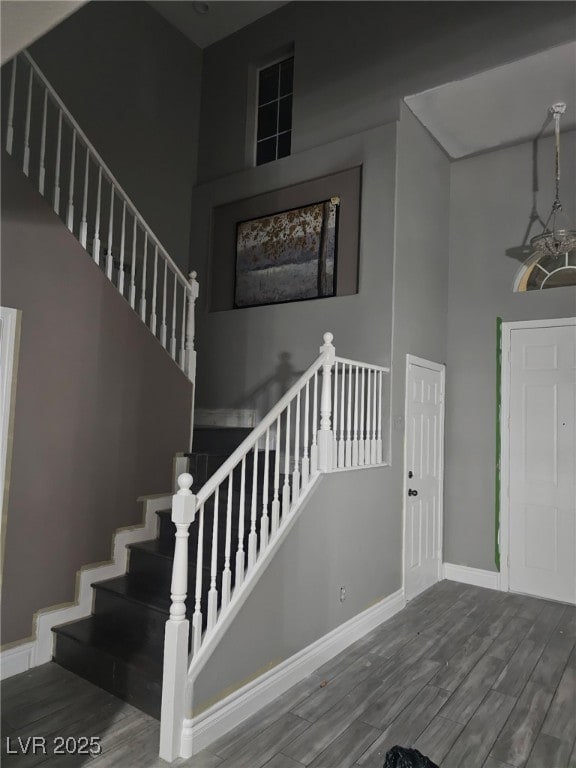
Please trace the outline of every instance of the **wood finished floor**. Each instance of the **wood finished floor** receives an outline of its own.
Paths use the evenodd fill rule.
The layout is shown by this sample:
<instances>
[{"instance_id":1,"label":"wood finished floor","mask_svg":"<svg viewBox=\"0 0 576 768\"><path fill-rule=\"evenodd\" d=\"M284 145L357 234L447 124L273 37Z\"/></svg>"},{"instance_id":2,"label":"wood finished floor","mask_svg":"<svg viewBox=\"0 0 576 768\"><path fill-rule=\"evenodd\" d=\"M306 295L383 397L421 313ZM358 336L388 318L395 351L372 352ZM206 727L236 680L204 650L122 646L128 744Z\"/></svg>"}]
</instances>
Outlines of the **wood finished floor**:
<instances>
[{"instance_id":1,"label":"wood finished floor","mask_svg":"<svg viewBox=\"0 0 576 768\"><path fill-rule=\"evenodd\" d=\"M414 746L444 768L576 768L576 607L444 581L418 597L402 612L369 634L192 760L175 762L180 768L382 768L386 751L393 745ZM18 767L70 768L89 764L97 768L167 768L157 756L159 722L51 663L5 681L2 685L2 765ZM54 736L100 736L103 754L97 758L52 755L50 747ZM7 747L18 750L17 737L46 736L49 754L8 754Z\"/></svg>"}]
</instances>

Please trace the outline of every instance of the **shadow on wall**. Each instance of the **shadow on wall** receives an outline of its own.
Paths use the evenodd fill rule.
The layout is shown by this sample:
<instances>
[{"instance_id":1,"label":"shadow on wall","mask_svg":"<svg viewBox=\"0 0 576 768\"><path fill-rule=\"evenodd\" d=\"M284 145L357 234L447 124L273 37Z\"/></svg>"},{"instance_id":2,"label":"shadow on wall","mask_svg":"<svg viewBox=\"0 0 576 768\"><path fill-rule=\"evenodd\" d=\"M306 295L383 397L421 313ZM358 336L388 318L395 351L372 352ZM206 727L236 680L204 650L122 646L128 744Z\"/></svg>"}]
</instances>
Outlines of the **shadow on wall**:
<instances>
[{"instance_id":1,"label":"shadow on wall","mask_svg":"<svg viewBox=\"0 0 576 768\"><path fill-rule=\"evenodd\" d=\"M304 371L296 370L292 362L292 355L288 352L280 352L277 366L273 373L254 387L244 396L234 401L232 407L252 410L256 412L258 420L264 417L288 390L302 375Z\"/></svg>"}]
</instances>

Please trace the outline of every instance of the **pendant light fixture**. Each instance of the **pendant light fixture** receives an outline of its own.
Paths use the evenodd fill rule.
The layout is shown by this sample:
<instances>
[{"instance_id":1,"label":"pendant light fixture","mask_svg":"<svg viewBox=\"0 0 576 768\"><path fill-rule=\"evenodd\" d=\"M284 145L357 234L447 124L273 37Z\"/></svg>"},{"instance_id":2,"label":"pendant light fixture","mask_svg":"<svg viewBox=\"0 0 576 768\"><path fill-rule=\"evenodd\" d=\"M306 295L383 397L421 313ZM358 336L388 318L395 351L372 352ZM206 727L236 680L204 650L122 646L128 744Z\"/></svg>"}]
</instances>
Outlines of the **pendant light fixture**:
<instances>
[{"instance_id":1,"label":"pendant light fixture","mask_svg":"<svg viewBox=\"0 0 576 768\"><path fill-rule=\"evenodd\" d=\"M560 102L551 106L550 111L555 123L555 197L551 211L545 224L542 233L530 239L531 251L531 257L554 256L565 255L576 248L576 231L570 226L563 209L559 194L560 176L560 119L566 110L566 104Z\"/></svg>"}]
</instances>

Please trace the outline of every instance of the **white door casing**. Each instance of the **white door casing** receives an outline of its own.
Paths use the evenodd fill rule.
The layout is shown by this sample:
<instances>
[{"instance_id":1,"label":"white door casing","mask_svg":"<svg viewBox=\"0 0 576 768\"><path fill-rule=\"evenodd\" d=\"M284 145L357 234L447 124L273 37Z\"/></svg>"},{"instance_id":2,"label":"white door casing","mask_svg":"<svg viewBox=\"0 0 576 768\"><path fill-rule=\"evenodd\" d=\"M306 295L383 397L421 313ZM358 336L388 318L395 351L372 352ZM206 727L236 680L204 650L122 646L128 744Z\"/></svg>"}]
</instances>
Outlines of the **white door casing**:
<instances>
[{"instance_id":1,"label":"white door casing","mask_svg":"<svg viewBox=\"0 0 576 768\"><path fill-rule=\"evenodd\" d=\"M502 434L501 537L502 588L550 599L576 603L576 318L503 324Z\"/></svg>"},{"instance_id":2,"label":"white door casing","mask_svg":"<svg viewBox=\"0 0 576 768\"><path fill-rule=\"evenodd\" d=\"M4 550L7 520L8 495L10 472L10 464L15 396L15 388L18 352L20 311L12 308L0 307L0 427L1 439L0 448L0 507L1 511L0 568L1 573L4 561Z\"/></svg>"},{"instance_id":3,"label":"white door casing","mask_svg":"<svg viewBox=\"0 0 576 768\"><path fill-rule=\"evenodd\" d=\"M407 355L406 368L404 485L403 575L405 595L408 601L441 579L442 559L443 517L444 392L445 369L443 365Z\"/></svg>"}]
</instances>

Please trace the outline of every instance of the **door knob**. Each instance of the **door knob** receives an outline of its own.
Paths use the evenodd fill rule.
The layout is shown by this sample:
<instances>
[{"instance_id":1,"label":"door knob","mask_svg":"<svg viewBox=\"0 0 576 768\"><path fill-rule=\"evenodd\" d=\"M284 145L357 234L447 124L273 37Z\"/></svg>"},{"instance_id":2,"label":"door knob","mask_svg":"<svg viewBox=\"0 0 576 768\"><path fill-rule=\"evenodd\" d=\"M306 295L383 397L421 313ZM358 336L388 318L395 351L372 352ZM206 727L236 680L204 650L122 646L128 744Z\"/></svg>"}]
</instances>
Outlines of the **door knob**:
<instances>
[{"instance_id":1,"label":"door knob","mask_svg":"<svg viewBox=\"0 0 576 768\"><path fill-rule=\"evenodd\" d=\"M409 489L408 491L408 495L411 496L416 496L418 495L418 491L416 490Z\"/></svg>"}]
</instances>

